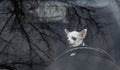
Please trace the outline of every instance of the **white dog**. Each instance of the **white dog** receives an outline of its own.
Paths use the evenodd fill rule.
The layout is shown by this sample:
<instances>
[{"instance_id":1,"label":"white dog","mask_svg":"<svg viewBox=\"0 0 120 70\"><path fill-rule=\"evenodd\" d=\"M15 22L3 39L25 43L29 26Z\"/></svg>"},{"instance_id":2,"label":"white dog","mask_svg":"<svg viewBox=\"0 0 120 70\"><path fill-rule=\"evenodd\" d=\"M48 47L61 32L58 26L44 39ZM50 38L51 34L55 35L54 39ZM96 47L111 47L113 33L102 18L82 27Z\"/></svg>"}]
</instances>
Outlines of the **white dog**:
<instances>
[{"instance_id":1,"label":"white dog","mask_svg":"<svg viewBox=\"0 0 120 70\"><path fill-rule=\"evenodd\" d=\"M73 31L71 32L66 29L65 28L65 32L67 35L68 40L67 38L68 42L69 40L70 47L76 47L82 44L83 44L84 47L83 39L86 37L87 31L87 29L84 29L79 32L77 31Z\"/></svg>"}]
</instances>

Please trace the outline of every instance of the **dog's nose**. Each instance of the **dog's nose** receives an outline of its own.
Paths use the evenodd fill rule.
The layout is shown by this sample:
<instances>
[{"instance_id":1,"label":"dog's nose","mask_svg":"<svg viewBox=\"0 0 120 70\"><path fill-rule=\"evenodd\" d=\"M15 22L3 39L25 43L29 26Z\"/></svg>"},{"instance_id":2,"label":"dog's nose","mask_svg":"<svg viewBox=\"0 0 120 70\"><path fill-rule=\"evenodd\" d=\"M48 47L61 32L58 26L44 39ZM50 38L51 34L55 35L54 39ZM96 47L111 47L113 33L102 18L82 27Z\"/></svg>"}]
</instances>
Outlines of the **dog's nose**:
<instances>
[{"instance_id":1,"label":"dog's nose","mask_svg":"<svg viewBox=\"0 0 120 70\"><path fill-rule=\"evenodd\" d=\"M69 41L71 40L67 39L68 42L71 42Z\"/></svg>"}]
</instances>

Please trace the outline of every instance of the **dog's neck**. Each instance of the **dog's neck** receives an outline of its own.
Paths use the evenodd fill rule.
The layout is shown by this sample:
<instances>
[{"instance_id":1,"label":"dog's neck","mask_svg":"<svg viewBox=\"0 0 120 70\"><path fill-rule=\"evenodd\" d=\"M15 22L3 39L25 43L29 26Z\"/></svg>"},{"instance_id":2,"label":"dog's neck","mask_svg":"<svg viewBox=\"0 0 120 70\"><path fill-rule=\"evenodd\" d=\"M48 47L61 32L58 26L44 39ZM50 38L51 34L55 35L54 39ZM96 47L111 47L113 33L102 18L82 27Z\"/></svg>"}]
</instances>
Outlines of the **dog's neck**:
<instances>
[{"instance_id":1,"label":"dog's neck","mask_svg":"<svg viewBox=\"0 0 120 70\"><path fill-rule=\"evenodd\" d=\"M83 41L81 42L76 43L78 44L70 45L70 47L76 47L81 46L85 46L85 44Z\"/></svg>"}]
</instances>

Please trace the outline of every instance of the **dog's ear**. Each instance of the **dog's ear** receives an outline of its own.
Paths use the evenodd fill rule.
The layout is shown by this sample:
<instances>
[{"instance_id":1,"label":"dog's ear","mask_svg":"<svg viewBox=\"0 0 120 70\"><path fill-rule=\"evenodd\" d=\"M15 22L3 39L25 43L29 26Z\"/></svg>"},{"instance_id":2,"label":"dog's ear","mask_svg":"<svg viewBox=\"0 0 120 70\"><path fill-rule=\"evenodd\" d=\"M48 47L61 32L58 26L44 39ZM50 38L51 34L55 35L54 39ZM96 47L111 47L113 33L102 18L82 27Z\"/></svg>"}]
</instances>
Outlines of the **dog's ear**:
<instances>
[{"instance_id":1,"label":"dog's ear","mask_svg":"<svg viewBox=\"0 0 120 70\"><path fill-rule=\"evenodd\" d=\"M64 30L66 34L67 34L71 33L65 28Z\"/></svg>"},{"instance_id":2,"label":"dog's ear","mask_svg":"<svg viewBox=\"0 0 120 70\"><path fill-rule=\"evenodd\" d=\"M80 37L84 39L86 37L87 33L87 29L84 29L80 31Z\"/></svg>"}]
</instances>

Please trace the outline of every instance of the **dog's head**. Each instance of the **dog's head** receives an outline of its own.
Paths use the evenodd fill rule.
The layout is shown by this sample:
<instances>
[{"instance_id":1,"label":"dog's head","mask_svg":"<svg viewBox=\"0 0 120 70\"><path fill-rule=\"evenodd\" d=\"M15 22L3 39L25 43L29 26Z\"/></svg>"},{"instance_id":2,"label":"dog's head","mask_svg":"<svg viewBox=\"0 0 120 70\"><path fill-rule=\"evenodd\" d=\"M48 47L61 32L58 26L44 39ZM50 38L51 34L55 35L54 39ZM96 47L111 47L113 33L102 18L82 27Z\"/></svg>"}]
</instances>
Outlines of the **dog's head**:
<instances>
[{"instance_id":1,"label":"dog's head","mask_svg":"<svg viewBox=\"0 0 120 70\"><path fill-rule=\"evenodd\" d=\"M66 29L65 28L65 32L67 35L67 40L68 40L71 47L75 47L80 45L83 41L83 40L85 37L87 33L87 29L84 29L79 32L77 31L73 31L71 32Z\"/></svg>"}]
</instances>

